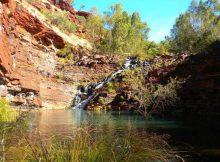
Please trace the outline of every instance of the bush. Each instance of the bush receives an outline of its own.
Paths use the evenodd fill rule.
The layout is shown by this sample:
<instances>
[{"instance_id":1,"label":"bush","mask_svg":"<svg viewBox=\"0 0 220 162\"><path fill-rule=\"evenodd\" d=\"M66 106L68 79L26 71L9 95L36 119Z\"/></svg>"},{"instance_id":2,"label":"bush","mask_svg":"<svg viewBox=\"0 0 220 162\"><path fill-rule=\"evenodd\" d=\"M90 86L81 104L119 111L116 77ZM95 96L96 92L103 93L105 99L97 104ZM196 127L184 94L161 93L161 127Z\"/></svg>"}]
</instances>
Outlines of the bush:
<instances>
[{"instance_id":1,"label":"bush","mask_svg":"<svg viewBox=\"0 0 220 162\"><path fill-rule=\"evenodd\" d=\"M74 55L73 50L71 45L66 45L65 47L57 52L57 56L64 59L64 62L67 63L74 60Z\"/></svg>"},{"instance_id":2,"label":"bush","mask_svg":"<svg viewBox=\"0 0 220 162\"><path fill-rule=\"evenodd\" d=\"M0 123L3 122L10 122L16 119L17 115L17 114L9 105L9 104L5 99L1 98L0 99Z\"/></svg>"},{"instance_id":3,"label":"bush","mask_svg":"<svg viewBox=\"0 0 220 162\"><path fill-rule=\"evenodd\" d=\"M86 24L86 20L84 16L76 16L77 18L77 19L81 22L79 23Z\"/></svg>"},{"instance_id":4,"label":"bush","mask_svg":"<svg viewBox=\"0 0 220 162\"><path fill-rule=\"evenodd\" d=\"M159 85L161 84L156 85L155 91L154 91L153 95L154 101L152 105L152 110L162 111L165 110L166 107L175 106L175 104L179 98L177 92L178 89L182 87L180 86L185 82L180 80L179 80L176 78L170 78L169 82L165 85Z\"/></svg>"},{"instance_id":5,"label":"bush","mask_svg":"<svg viewBox=\"0 0 220 162\"><path fill-rule=\"evenodd\" d=\"M44 14L51 24L56 26L60 29L64 31L64 32L68 34L69 33L74 33L76 30L76 26L73 22L68 19L69 12L65 11L60 12L58 11L54 11L52 12L48 10L44 9L43 9L40 11Z\"/></svg>"},{"instance_id":6,"label":"bush","mask_svg":"<svg viewBox=\"0 0 220 162\"><path fill-rule=\"evenodd\" d=\"M116 92L113 82L109 82L107 85L107 89L109 93L115 93Z\"/></svg>"},{"instance_id":7,"label":"bush","mask_svg":"<svg viewBox=\"0 0 220 162\"><path fill-rule=\"evenodd\" d=\"M169 82L165 85L159 84L146 83L145 77L147 72L143 68L138 69L134 70L136 71L127 71L126 73L126 77L125 81L131 85L132 91L132 98L136 100L139 104L138 111L145 116L149 115L153 112L158 112L163 111L167 108L175 105L176 101L179 99L178 96L177 91L182 85L185 81L183 80L179 80L176 78L171 78Z\"/></svg>"},{"instance_id":8,"label":"bush","mask_svg":"<svg viewBox=\"0 0 220 162\"><path fill-rule=\"evenodd\" d=\"M59 72L58 74L57 72L57 77L58 79L62 79L64 76L65 75L61 72Z\"/></svg>"}]
</instances>

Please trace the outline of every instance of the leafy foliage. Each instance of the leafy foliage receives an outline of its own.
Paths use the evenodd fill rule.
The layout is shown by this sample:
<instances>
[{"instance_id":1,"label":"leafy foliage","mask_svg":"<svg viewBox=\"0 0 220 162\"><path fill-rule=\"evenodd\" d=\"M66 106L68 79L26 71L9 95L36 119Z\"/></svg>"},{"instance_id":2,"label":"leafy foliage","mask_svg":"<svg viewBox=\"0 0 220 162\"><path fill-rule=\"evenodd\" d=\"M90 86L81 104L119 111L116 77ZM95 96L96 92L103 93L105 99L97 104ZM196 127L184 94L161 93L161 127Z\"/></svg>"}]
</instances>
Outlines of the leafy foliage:
<instances>
[{"instance_id":1,"label":"leafy foliage","mask_svg":"<svg viewBox=\"0 0 220 162\"><path fill-rule=\"evenodd\" d=\"M67 57L72 54L73 54L73 50L71 45L69 44L68 44L62 49L61 49L57 52L57 56L60 57L64 57L62 58Z\"/></svg>"},{"instance_id":2,"label":"leafy foliage","mask_svg":"<svg viewBox=\"0 0 220 162\"><path fill-rule=\"evenodd\" d=\"M206 48L208 46L215 41L219 39L220 35L220 21L219 17L220 13L220 4L218 0L212 0L200 1L198 4L196 0L193 0L187 12L183 14L182 14L178 17L174 26L172 30L171 31L171 36L170 40L172 48L174 52L181 52L196 53L200 52Z\"/></svg>"},{"instance_id":3,"label":"leafy foliage","mask_svg":"<svg viewBox=\"0 0 220 162\"><path fill-rule=\"evenodd\" d=\"M164 110L167 108L165 107L175 106L176 101L180 99L179 98L177 94L177 90L182 87L180 86L185 82L180 80L179 80L176 78L170 78L169 82L164 86L159 84L155 87L153 95L154 100L154 104L152 104L152 110L158 110L156 109Z\"/></svg>"},{"instance_id":4,"label":"leafy foliage","mask_svg":"<svg viewBox=\"0 0 220 162\"><path fill-rule=\"evenodd\" d=\"M139 13L135 12L130 15L125 10L124 12L120 4L110 6L112 7L102 15L98 13L97 9L93 9L93 14L88 18L87 23L87 29L91 34L95 45L98 51L111 54L121 54L126 57L129 56L138 56L142 58L146 58L153 55L157 55L162 53L166 53L167 50L164 48L167 47L162 44L157 44L153 42L148 41L148 36L149 28L147 24L141 20Z\"/></svg>"},{"instance_id":5,"label":"leafy foliage","mask_svg":"<svg viewBox=\"0 0 220 162\"><path fill-rule=\"evenodd\" d=\"M0 99L0 123L3 122L10 122L16 119L17 115L17 114L9 105L9 104L5 99L1 98Z\"/></svg>"},{"instance_id":6,"label":"leafy foliage","mask_svg":"<svg viewBox=\"0 0 220 162\"><path fill-rule=\"evenodd\" d=\"M155 84L147 83L145 78L147 73L147 69L142 68L138 68L140 69L136 69L134 72L128 71L126 73L126 82L130 83L130 84L132 88L132 96L138 103L139 104L138 111L145 116L149 115L153 112L158 112L166 110L166 108L174 106L176 102L179 98L178 99L177 90L182 87L180 86L185 82L181 80L171 78L169 82L168 83L164 85L160 84Z\"/></svg>"},{"instance_id":7,"label":"leafy foliage","mask_svg":"<svg viewBox=\"0 0 220 162\"><path fill-rule=\"evenodd\" d=\"M80 22L80 23L85 25L86 24L86 20L84 16L76 16L77 18Z\"/></svg>"},{"instance_id":8,"label":"leafy foliage","mask_svg":"<svg viewBox=\"0 0 220 162\"><path fill-rule=\"evenodd\" d=\"M109 93L115 93L116 91L114 85L114 83L113 82L109 82L107 85L107 89Z\"/></svg>"}]
</instances>

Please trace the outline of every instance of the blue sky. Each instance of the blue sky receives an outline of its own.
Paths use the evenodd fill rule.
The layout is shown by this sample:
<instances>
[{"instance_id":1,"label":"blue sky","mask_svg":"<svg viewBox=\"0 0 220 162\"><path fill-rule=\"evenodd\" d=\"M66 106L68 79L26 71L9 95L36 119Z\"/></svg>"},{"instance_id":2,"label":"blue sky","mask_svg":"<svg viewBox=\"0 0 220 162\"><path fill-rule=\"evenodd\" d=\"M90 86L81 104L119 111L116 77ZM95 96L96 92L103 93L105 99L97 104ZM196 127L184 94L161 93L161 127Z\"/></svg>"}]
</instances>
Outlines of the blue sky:
<instances>
[{"instance_id":1,"label":"blue sky","mask_svg":"<svg viewBox=\"0 0 220 162\"><path fill-rule=\"evenodd\" d=\"M171 29L175 21L179 14L185 12L190 4L191 0L75 0L74 5L75 9L79 9L81 5L85 5L85 8L82 10L91 11L89 10L93 7L97 7L98 8L100 13L103 13L103 11L106 11L111 4L120 3L123 5L123 9L129 12L130 13L137 11L140 13L142 20L147 22L151 30L149 34L149 39L153 41L158 42L164 39L164 36L169 35Z\"/></svg>"}]
</instances>

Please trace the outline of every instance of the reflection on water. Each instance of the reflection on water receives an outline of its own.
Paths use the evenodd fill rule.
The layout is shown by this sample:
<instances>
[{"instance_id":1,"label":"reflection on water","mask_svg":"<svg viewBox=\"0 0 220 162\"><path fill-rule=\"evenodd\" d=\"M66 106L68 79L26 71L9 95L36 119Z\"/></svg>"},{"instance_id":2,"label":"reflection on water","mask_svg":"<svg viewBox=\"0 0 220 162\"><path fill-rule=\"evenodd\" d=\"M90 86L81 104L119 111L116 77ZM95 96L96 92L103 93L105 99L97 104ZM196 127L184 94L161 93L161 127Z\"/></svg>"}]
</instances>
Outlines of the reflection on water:
<instances>
[{"instance_id":1,"label":"reflection on water","mask_svg":"<svg viewBox=\"0 0 220 162\"><path fill-rule=\"evenodd\" d=\"M179 152L184 158L189 159L186 161L200 161L209 162L220 161L220 140L219 142L220 133L214 130L210 127L205 128L201 123L189 123L177 121L173 121L161 120L155 119L147 120L141 116L137 115L133 115L126 113L110 112L102 113L89 112L78 109L76 110L50 110L37 112L33 112L31 115L32 120L29 125L29 130L30 136L36 129L40 131L42 136L63 135L73 135L74 133L73 128L79 128L83 125L92 125L99 126L104 129L111 130L114 132L118 132L130 130L132 128L136 128L131 131L144 131L148 133L167 134L171 136L169 142L173 147L174 150Z\"/></svg>"},{"instance_id":2,"label":"reflection on water","mask_svg":"<svg viewBox=\"0 0 220 162\"><path fill-rule=\"evenodd\" d=\"M38 129L41 133L43 135L58 135L62 134L65 135L69 135L73 133L73 128L79 128L83 125L97 125L104 128L113 130L116 129L128 129L132 127L135 128L146 128L146 124L147 124L143 117L136 115L131 115L123 113L122 114L118 113L101 113L89 112L82 110L78 109L76 110L50 110L37 112L33 112L31 115L32 121L31 119L29 130L31 132L36 130L34 129Z\"/></svg>"}]
</instances>

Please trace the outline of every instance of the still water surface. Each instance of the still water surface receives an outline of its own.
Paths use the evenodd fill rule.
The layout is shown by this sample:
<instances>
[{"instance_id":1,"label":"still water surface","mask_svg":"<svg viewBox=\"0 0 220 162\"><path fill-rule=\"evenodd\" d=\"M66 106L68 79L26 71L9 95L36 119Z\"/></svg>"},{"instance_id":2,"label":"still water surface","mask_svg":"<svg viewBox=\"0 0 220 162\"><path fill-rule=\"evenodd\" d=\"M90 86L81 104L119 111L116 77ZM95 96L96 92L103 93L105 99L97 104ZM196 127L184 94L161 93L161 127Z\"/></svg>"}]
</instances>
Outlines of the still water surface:
<instances>
[{"instance_id":1,"label":"still water surface","mask_svg":"<svg viewBox=\"0 0 220 162\"><path fill-rule=\"evenodd\" d=\"M205 126L201 122L187 121L172 120L154 119L156 118L147 119L141 116L127 113L111 112L102 113L90 112L79 110L46 110L48 111L33 112L31 115L31 121L28 127L30 135L36 130L36 128L40 131L42 136L63 135L70 135L74 134L73 128L79 128L83 125L96 125L101 127L105 129L112 130L116 132L125 131L129 130L133 127L132 131L145 131L148 133L155 133L159 135L167 134L170 135L168 142L172 147L176 151L187 161L198 162L220 162L220 132L216 129L210 126L211 125Z\"/></svg>"}]
</instances>

